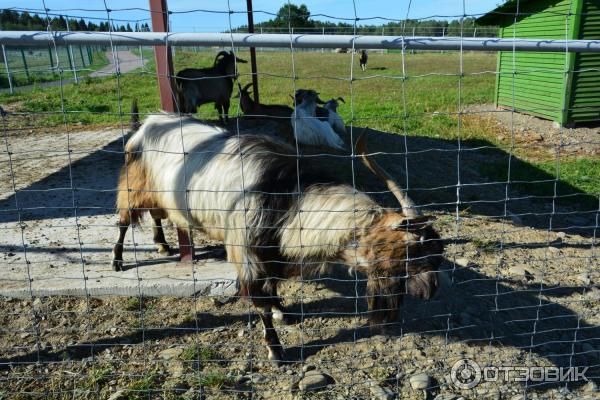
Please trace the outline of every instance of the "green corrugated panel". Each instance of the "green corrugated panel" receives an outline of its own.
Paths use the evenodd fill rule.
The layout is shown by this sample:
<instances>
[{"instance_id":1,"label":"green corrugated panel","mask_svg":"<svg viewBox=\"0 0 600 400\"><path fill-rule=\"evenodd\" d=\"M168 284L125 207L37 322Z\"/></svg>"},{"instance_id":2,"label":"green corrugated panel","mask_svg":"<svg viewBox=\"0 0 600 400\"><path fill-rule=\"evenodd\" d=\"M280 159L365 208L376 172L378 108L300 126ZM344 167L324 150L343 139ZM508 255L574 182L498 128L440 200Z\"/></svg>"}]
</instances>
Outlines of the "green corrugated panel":
<instances>
[{"instance_id":1,"label":"green corrugated panel","mask_svg":"<svg viewBox=\"0 0 600 400\"><path fill-rule=\"evenodd\" d=\"M525 52L514 52L507 51L500 52L498 66L501 73L497 80L496 104L500 106L511 108L530 114L558 121L562 120L563 112L565 81L565 66L569 61L568 56L563 53ZM569 35L566 22L569 17L569 24L573 23L573 17L569 15L570 10L574 9L573 2L578 0L543 0L545 1L521 2L519 10L524 16L518 18L516 22L505 16L505 24L501 30L501 37L506 38L516 37L523 38L566 39Z\"/></svg>"},{"instance_id":2,"label":"green corrugated panel","mask_svg":"<svg viewBox=\"0 0 600 400\"><path fill-rule=\"evenodd\" d=\"M580 122L600 120L600 54L586 53L578 53L575 57L568 116L568 122ZM586 0L583 5L578 38L589 40L596 40L600 39L600 6L597 1Z\"/></svg>"}]
</instances>

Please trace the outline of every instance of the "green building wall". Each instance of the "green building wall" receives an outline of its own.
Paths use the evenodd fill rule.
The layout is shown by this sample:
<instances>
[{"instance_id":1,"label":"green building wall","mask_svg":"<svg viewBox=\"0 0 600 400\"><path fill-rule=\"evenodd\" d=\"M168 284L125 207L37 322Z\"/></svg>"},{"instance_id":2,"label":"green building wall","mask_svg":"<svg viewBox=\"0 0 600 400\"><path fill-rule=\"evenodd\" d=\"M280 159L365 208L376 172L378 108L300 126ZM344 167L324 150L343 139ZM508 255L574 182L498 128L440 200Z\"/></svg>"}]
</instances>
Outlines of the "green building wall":
<instances>
[{"instance_id":1,"label":"green building wall","mask_svg":"<svg viewBox=\"0 0 600 400\"><path fill-rule=\"evenodd\" d=\"M565 111L569 103L566 95L571 84L571 67L574 63L573 53L523 52L502 51L498 56L498 73L496 81L496 105L549 119L565 124L569 115ZM530 2L521 2L519 13L527 14L516 21L506 16L500 29L500 38L561 39L575 39L581 4L584 0L543 0ZM578 84L583 85L586 80L581 74Z\"/></svg>"},{"instance_id":2,"label":"green building wall","mask_svg":"<svg viewBox=\"0 0 600 400\"><path fill-rule=\"evenodd\" d=\"M569 95L568 109L566 119L566 123L574 123L600 120L600 54L596 53L579 53L574 55L572 77L572 81L569 88ZM582 0L582 11L579 19L578 30L575 38L589 40L596 40L600 39L600 1Z\"/></svg>"}]
</instances>

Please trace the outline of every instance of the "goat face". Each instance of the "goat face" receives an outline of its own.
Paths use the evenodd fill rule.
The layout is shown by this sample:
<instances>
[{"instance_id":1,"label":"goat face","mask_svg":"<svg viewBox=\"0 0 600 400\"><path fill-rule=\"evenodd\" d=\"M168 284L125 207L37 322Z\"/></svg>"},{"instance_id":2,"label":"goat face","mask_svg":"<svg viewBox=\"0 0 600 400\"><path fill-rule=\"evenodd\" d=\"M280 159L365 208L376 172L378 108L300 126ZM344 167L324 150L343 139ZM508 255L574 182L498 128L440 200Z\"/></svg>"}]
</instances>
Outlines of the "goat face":
<instances>
[{"instance_id":1,"label":"goat face","mask_svg":"<svg viewBox=\"0 0 600 400\"><path fill-rule=\"evenodd\" d=\"M428 222L431 218L427 217L408 218L401 213L389 212L373 225L366 235L359 242L358 254L359 260L359 270L367 275L367 301L369 308L371 325L385 323L395 320L404 295L409 294L420 299L429 299L435 295L438 286L437 271L442 260L443 245L438 234Z\"/></svg>"}]
</instances>

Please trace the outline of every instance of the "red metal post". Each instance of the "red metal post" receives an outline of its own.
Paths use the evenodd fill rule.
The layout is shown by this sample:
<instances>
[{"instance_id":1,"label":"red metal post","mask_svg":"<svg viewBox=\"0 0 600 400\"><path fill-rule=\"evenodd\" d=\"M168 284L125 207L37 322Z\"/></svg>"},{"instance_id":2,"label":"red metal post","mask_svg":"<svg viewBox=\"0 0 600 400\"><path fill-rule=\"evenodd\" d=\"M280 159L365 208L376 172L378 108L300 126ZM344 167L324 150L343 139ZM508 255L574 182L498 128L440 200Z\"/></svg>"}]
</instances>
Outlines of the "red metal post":
<instances>
[{"instance_id":1,"label":"red metal post","mask_svg":"<svg viewBox=\"0 0 600 400\"><path fill-rule=\"evenodd\" d=\"M256 53L254 47L250 47L251 68L252 72L252 76L254 99L255 103L259 105L259 95L258 80L256 58ZM252 0L247 0L248 27L248 33L254 33L253 13Z\"/></svg>"},{"instance_id":2,"label":"red metal post","mask_svg":"<svg viewBox=\"0 0 600 400\"><path fill-rule=\"evenodd\" d=\"M158 82L162 109L169 112L175 112L175 107L174 94L172 80L173 75L174 77L171 49L166 46L155 46L154 50L155 56ZM151 14L152 28L153 32L168 32L168 12L166 0L149 0Z\"/></svg>"},{"instance_id":3,"label":"red metal post","mask_svg":"<svg viewBox=\"0 0 600 400\"><path fill-rule=\"evenodd\" d=\"M171 49L167 46L155 46L154 50L155 56L158 82L162 109L169 112L174 112L176 108L175 103L172 77L174 76ZM168 32L168 9L166 0L149 0L149 3L151 12L152 28L154 32ZM181 261L188 262L193 261L194 255L194 249L193 242L191 238L191 230L179 227L177 229Z\"/></svg>"}]
</instances>

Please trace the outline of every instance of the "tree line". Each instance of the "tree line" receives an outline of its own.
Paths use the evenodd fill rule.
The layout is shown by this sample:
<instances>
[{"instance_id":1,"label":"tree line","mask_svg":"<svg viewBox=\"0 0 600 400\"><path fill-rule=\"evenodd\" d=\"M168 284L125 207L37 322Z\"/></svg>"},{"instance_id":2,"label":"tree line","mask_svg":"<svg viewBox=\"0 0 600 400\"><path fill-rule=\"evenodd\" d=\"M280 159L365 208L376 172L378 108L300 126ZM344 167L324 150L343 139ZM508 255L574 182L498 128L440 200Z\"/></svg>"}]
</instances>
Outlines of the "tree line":
<instances>
[{"instance_id":1,"label":"tree line","mask_svg":"<svg viewBox=\"0 0 600 400\"><path fill-rule=\"evenodd\" d=\"M20 30L33 31L46 30L48 25L48 21L45 15L31 14L28 12L21 12L5 9L0 12L0 29L5 30ZM68 29L72 31L109 31L111 27L108 22L102 21L97 24L91 21L86 21L82 18L76 19L66 18L63 15L51 17L49 22L52 30L64 31ZM112 31L118 32L149 31L151 30L148 23L134 24L133 28L130 22L124 25L112 24Z\"/></svg>"},{"instance_id":2,"label":"tree line","mask_svg":"<svg viewBox=\"0 0 600 400\"><path fill-rule=\"evenodd\" d=\"M353 23L324 21L311 18L311 14L306 5L284 4L278 11L275 17L267 21L255 24L255 30L262 28L269 30L275 30L280 29L286 32L290 26L294 28L295 33L312 33L320 29L328 32L353 31ZM410 20L400 22L390 22L380 25L357 25L357 34L363 35L370 34L381 34L382 30L391 34L412 34L413 30L420 36L461 36L461 20ZM472 36L474 31L476 36L486 36L497 27L480 27L475 25L475 18L467 17L462 20L462 30ZM246 32L248 28L246 24L234 29L234 32ZM475 31L476 26L479 32Z\"/></svg>"}]
</instances>

